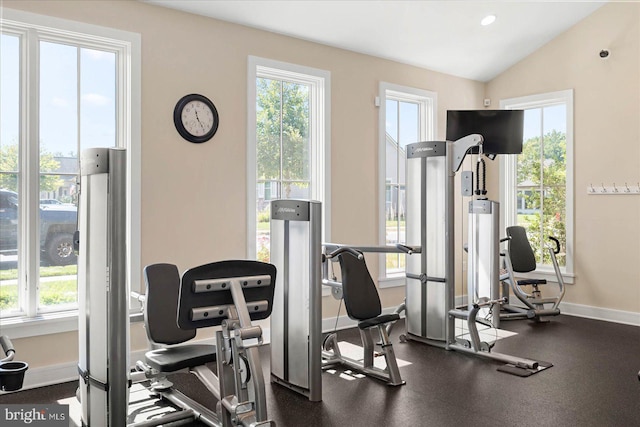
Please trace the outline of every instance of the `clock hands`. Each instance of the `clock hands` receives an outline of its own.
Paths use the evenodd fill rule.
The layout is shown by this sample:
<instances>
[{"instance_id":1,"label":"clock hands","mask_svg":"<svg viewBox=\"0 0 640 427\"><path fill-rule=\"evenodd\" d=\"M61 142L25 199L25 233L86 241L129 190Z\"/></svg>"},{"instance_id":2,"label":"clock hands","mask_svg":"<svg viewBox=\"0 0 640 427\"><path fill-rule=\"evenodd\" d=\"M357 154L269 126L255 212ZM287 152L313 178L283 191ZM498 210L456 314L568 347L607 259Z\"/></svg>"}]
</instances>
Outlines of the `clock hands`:
<instances>
[{"instance_id":1,"label":"clock hands","mask_svg":"<svg viewBox=\"0 0 640 427\"><path fill-rule=\"evenodd\" d=\"M206 132L204 125L203 125L198 116L197 110L196 112L195 110L195 115L198 122L203 130L204 131Z\"/></svg>"}]
</instances>

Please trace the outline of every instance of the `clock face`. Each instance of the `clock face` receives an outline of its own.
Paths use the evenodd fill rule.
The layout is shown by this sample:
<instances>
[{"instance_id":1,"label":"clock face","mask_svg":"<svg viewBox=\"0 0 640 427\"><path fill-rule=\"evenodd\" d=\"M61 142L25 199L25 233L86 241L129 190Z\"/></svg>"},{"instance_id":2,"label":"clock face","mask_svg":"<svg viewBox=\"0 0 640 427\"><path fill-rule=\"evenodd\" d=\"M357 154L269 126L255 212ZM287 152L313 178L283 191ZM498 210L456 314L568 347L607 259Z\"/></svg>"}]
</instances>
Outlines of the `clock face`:
<instances>
[{"instance_id":1,"label":"clock face","mask_svg":"<svg viewBox=\"0 0 640 427\"><path fill-rule=\"evenodd\" d=\"M190 94L181 98L176 105L174 111L174 123L177 130L180 135L187 140L194 143L202 143L207 141L213 137L217 131L219 123L219 118L217 110L215 106L207 97L197 94Z\"/></svg>"},{"instance_id":2,"label":"clock face","mask_svg":"<svg viewBox=\"0 0 640 427\"><path fill-rule=\"evenodd\" d=\"M203 101L195 100L187 103L182 110L181 119L183 126L188 133L194 136L203 136L210 132L214 125L214 116L212 110Z\"/></svg>"}]
</instances>

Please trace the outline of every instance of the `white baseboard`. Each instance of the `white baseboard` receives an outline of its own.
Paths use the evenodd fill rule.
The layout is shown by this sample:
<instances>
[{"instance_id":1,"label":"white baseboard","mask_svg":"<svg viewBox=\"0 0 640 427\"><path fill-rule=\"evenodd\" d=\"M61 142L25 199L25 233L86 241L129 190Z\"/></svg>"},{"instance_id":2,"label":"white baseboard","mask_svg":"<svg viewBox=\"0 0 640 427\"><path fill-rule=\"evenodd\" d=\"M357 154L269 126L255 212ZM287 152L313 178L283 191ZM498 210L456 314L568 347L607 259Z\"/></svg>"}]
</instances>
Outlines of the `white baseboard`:
<instances>
[{"instance_id":1,"label":"white baseboard","mask_svg":"<svg viewBox=\"0 0 640 427\"><path fill-rule=\"evenodd\" d=\"M35 368L31 368L26 372L23 390L71 381L78 380L77 362L66 363ZM636 326L640 326L640 313L568 303L561 303L560 308L562 314L567 315ZM357 323L346 315L342 315L337 318L327 318L322 320L322 331L327 332L355 327ZM145 350L136 350L131 353L132 365L138 360L143 359ZM263 325L263 338L265 343L270 343L270 330L268 326ZM383 314L390 314L394 312L395 307L383 309ZM215 340L208 338L197 342L211 344ZM464 303L463 299L458 297L455 305L460 305Z\"/></svg>"},{"instance_id":2,"label":"white baseboard","mask_svg":"<svg viewBox=\"0 0 640 427\"><path fill-rule=\"evenodd\" d=\"M24 390L62 383L77 380L79 376L77 366L77 362L69 362L66 363L35 368L30 368L26 371L22 390Z\"/></svg>"},{"instance_id":3,"label":"white baseboard","mask_svg":"<svg viewBox=\"0 0 640 427\"><path fill-rule=\"evenodd\" d=\"M640 326L640 313L611 309L595 307L571 303L562 302L560 305L560 310L562 314L573 316L605 321L636 326Z\"/></svg>"}]
</instances>

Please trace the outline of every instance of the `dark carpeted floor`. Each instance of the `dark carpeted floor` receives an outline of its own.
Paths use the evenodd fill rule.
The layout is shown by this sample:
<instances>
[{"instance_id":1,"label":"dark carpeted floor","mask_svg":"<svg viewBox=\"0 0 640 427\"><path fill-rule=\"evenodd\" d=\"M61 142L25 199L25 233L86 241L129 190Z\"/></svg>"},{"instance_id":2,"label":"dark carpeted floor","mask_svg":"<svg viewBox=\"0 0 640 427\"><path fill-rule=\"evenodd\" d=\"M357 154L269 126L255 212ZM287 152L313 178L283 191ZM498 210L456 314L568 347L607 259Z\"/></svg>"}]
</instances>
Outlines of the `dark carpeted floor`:
<instances>
[{"instance_id":1,"label":"dark carpeted floor","mask_svg":"<svg viewBox=\"0 0 640 427\"><path fill-rule=\"evenodd\" d=\"M458 426L462 425L485 426L640 426L640 327L631 326L561 315L549 323L537 324L522 320L502 323L502 328L518 334L499 340L493 350L498 352L552 362L553 367L530 377L522 378L498 372L499 363L414 342L400 343L398 339L403 327L398 324L391 335L397 358L412 363L399 369L407 384L400 387L390 387L379 381L367 378L346 381L337 374L323 373L323 402L315 403L278 385L266 383L269 417L280 426ZM59 399L75 395L76 382L0 396L0 404L15 403L54 403ZM173 381L184 391L205 403L212 404L202 387L190 374L176 374ZM359 335L354 329L340 332L340 340L358 343ZM269 349L267 345L260 350L266 377L269 373Z\"/></svg>"}]
</instances>

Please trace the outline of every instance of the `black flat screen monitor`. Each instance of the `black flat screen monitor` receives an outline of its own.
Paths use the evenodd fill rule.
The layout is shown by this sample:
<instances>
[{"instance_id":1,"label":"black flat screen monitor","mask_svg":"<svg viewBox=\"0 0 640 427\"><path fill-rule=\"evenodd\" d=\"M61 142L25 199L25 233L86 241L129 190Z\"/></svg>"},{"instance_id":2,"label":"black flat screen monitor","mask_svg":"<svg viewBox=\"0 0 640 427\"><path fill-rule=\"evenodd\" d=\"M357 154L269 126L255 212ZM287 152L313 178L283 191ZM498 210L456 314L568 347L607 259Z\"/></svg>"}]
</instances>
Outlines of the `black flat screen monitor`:
<instances>
[{"instance_id":1,"label":"black flat screen monitor","mask_svg":"<svg viewBox=\"0 0 640 427\"><path fill-rule=\"evenodd\" d=\"M479 134L483 136L483 153L493 157L498 154L518 154L522 152L524 117L524 110L461 110L457 111L447 111L447 119L446 140L454 141L471 134ZM478 147L474 147L470 153L479 153Z\"/></svg>"}]
</instances>

